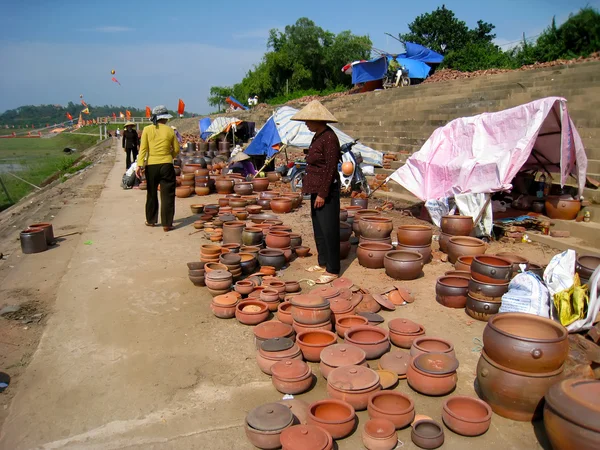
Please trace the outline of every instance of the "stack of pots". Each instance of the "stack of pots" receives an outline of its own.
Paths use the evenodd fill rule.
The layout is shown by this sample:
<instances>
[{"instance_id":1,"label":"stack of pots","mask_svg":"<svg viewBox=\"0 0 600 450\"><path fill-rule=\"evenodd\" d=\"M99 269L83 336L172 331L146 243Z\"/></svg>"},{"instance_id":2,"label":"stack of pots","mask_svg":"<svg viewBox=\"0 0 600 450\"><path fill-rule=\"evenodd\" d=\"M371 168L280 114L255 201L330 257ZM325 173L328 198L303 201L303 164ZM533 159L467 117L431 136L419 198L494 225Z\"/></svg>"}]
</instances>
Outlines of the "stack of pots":
<instances>
[{"instance_id":1,"label":"stack of pots","mask_svg":"<svg viewBox=\"0 0 600 450\"><path fill-rule=\"evenodd\" d=\"M285 256L286 262L290 260L292 254L291 247L291 234L289 231L277 230L269 229L265 237L265 242L267 249L275 249L283 251Z\"/></svg>"},{"instance_id":2,"label":"stack of pots","mask_svg":"<svg viewBox=\"0 0 600 450\"><path fill-rule=\"evenodd\" d=\"M360 265L367 268L376 269L384 268L384 258L387 253L393 250L393 246L391 244L383 242L362 242L358 244L357 257Z\"/></svg>"},{"instance_id":3,"label":"stack of pots","mask_svg":"<svg viewBox=\"0 0 600 450\"><path fill-rule=\"evenodd\" d=\"M423 326L407 319L401 318L392 319L388 324L390 341L399 348L410 349L415 339L425 335L425 330Z\"/></svg>"},{"instance_id":4,"label":"stack of pots","mask_svg":"<svg viewBox=\"0 0 600 450\"><path fill-rule=\"evenodd\" d=\"M449 241L449 239L455 236L470 236L474 226L472 216L452 215L443 216L441 222L441 233L439 239L440 252L448 253L447 245Z\"/></svg>"},{"instance_id":5,"label":"stack of pots","mask_svg":"<svg viewBox=\"0 0 600 450\"><path fill-rule=\"evenodd\" d=\"M431 246L433 234L433 230L429 226L423 225L400 225L397 230L397 236L398 242L397 249L406 251L417 252L423 256L423 263L427 263L431 261L432 251Z\"/></svg>"},{"instance_id":6,"label":"stack of pots","mask_svg":"<svg viewBox=\"0 0 600 450\"><path fill-rule=\"evenodd\" d=\"M331 309L331 321L335 324L339 318L353 315L355 306L352 302L353 293L348 289L340 289L333 287L320 287L312 290L310 294L318 296L328 301Z\"/></svg>"},{"instance_id":7,"label":"stack of pots","mask_svg":"<svg viewBox=\"0 0 600 450\"><path fill-rule=\"evenodd\" d=\"M302 360L302 354L300 349L296 343L291 339L286 337L280 337L268 339L261 343L256 354L257 363L262 372L268 375L271 375L271 369L274 364L280 361L287 360Z\"/></svg>"},{"instance_id":8,"label":"stack of pots","mask_svg":"<svg viewBox=\"0 0 600 450\"><path fill-rule=\"evenodd\" d=\"M524 313L501 313L490 318L483 333L483 350L477 366L477 386L480 397L489 404L495 413L507 418L520 421L530 421L541 417L544 397L550 387L562 379L565 360L569 353L568 331L560 324L552 320Z\"/></svg>"},{"instance_id":9,"label":"stack of pots","mask_svg":"<svg viewBox=\"0 0 600 450\"><path fill-rule=\"evenodd\" d=\"M311 294L301 294L292 297L290 301L292 305L291 310L291 314L293 321L294 330L298 333L302 331L317 330L315 329L330 331L332 330L332 324L331 320L332 314L329 300L317 295Z\"/></svg>"},{"instance_id":10,"label":"stack of pots","mask_svg":"<svg viewBox=\"0 0 600 450\"><path fill-rule=\"evenodd\" d=\"M223 251L219 245L211 244L206 244L201 246L201 262L206 263L214 263L219 262L219 257Z\"/></svg>"},{"instance_id":11,"label":"stack of pots","mask_svg":"<svg viewBox=\"0 0 600 450\"><path fill-rule=\"evenodd\" d=\"M213 297L230 292L233 280L233 275L229 271L225 270L212 270L205 273L205 282L209 292L210 292Z\"/></svg>"},{"instance_id":12,"label":"stack of pots","mask_svg":"<svg viewBox=\"0 0 600 450\"><path fill-rule=\"evenodd\" d=\"M489 255L481 255L473 257L470 267L471 278L468 284L468 292L465 305L467 313L472 317L478 320L487 321L494 315L498 313L501 306L502 297L508 290L513 268L511 262L497 256Z\"/></svg>"},{"instance_id":13,"label":"stack of pots","mask_svg":"<svg viewBox=\"0 0 600 450\"><path fill-rule=\"evenodd\" d=\"M202 196L210 194L211 190L209 170L204 168L200 168L195 171L195 191L196 195Z\"/></svg>"},{"instance_id":14,"label":"stack of pots","mask_svg":"<svg viewBox=\"0 0 600 450\"><path fill-rule=\"evenodd\" d=\"M239 254L230 252L220 255L219 260L220 263L225 265L227 268L227 270L232 274L234 282L241 278L242 273L241 264L241 257Z\"/></svg>"},{"instance_id":15,"label":"stack of pots","mask_svg":"<svg viewBox=\"0 0 600 450\"><path fill-rule=\"evenodd\" d=\"M345 209L349 211L349 219L348 221L352 223L352 228L356 237L361 238L360 223L361 217L369 216L370 217L380 216L382 212L372 209L363 209L355 210L354 214L355 215L351 216L351 211L348 207ZM390 237L389 243L391 243L391 239Z\"/></svg>"},{"instance_id":16,"label":"stack of pots","mask_svg":"<svg viewBox=\"0 0 600 450\"><path fill-rule=\"evenodd\" d=\"M187 262L188 268L188 276L190 280L194 285L199 286L205 286L205 271L204 267L205 263L203 262Z\"/></svg>"},{"instance_id":17,"label":"stack of pots","mask_svg":"<svg viewBox=\"0 0 600 450\"><path fill-rule=\"evenodd\" d=\"M274 449L281 448L281 435L283 431L291 427L294 422L294 416L289 408L279 403L268 403L252 409L245 418L245 433L250 442L256 447L263 449Z\"/></svg>"},{"instance_id":18,"label":"stack of pots","mask_svg":"<svg viewBox=\"0 0 600 450\"><path fill-rule=\"evenodd\" d=\"M351 236L352 232L352 225L345 221L340 221L340 259L346 259L350 253L351 247L349 240Z\"/></svg>"}]
</instances>

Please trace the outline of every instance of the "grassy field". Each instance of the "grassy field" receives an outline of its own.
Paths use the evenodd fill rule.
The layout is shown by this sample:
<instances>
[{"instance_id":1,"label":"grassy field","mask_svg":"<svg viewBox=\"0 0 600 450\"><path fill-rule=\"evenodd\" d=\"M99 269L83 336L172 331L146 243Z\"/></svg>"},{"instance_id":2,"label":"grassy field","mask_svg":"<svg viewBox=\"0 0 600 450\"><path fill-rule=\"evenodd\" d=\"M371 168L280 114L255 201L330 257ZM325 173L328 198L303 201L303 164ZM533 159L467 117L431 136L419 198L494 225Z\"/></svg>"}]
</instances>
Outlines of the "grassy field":
<instances>
[{"instance_id":1,"label":"grassy field","mask_svg":"<svg viewBox=\"0 0 600 450\"><path fill-rule=\"evenodd\" d=\"M9 172L33 184L38 186L45 180L58 172L66 173L75 169L71 166L83 150L98 142L98 135L77 135L70 133L64 133L50 138L31 138L0 139L0 176L9 193L12 202L16 202L31 191L33 187L9 174ZM0 210L7 208L11 203L4 190L0 188ZM67 147L79 150L73 155L66 155L62 150Z\"/></svg>"}]
</instances>

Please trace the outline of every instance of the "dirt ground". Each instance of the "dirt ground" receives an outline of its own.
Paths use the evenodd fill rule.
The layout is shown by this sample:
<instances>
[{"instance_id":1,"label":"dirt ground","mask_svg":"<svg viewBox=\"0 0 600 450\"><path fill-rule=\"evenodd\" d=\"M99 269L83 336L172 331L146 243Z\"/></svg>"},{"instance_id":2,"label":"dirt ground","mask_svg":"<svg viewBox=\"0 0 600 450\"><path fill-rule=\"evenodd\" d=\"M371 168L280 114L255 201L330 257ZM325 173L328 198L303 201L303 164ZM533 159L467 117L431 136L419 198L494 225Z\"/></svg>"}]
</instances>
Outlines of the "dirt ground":
<instances>
[{"instance_id":1,"label":"dirt ground","mask_svg":"<svg viewBox=\"0 0 600 450\"><path fill-rule=\"evenodd\" d=\"M209 310L210 293L188 282L186 262L199 260L199 246L206 241L201 233L194 234L189 204L216 202L217 196L177 199L177 228L171 233L143 226L144 191L124 191L119 187L125 155L114 147L78 178L61 185L64 192L49 194L44 207L22 212L11 236L2 236L2 252L9 255L0 265L2 304L26 304L23 316L0 320L0 364L11 377L10 387L0 396L4 409L0 449L56 448L233 449L252 448L244 436L243 423L246 412L263 403L282 398L256 364L252 329L233 320L217 320ZM421 323L429 336L440 336L453 342L459 362L457 394L475 396L473 385L479 352L476 344L485 324L471 319L461 310L446 309L435 301L435 279L452 268L449 263L435 262L424 267L425 277L403 284L413 292L416 302L381 314L388 320L402 316ZM532 449L546 446L539 424L514 422L494 414L489 432L478 438L463 438L445 428L445 449ZM15 237L24 224L45 219L52 220L57 235L75 231L81 233L65 237L55 248L37 255L22 255ZM382 270L368 270L358 265L355 246L343 264L344 276L375 293L392 283ZM442 399L419 395L402 380L397 388L415 400L416 412L440 420ZM487 252L510 250L527 256L532 262L547 263L555 252L534 244L493 245ZM305 243L314 249L308 204L281 219L303 235ZM316 263L316 257L295 260L281 274L285 280L311 277L304 269ZM310 402L327 397L325 384L316 364L310 364L319 381L312 390L298 397ZM360 430L338 443L339 449L361 449ZM397 433L405 449L415 448L410 439L410 428ZM392 211L393 224L418 221ZM366 411L357 413L361 424L368 419Z\"/></svg>"}]
</instances>

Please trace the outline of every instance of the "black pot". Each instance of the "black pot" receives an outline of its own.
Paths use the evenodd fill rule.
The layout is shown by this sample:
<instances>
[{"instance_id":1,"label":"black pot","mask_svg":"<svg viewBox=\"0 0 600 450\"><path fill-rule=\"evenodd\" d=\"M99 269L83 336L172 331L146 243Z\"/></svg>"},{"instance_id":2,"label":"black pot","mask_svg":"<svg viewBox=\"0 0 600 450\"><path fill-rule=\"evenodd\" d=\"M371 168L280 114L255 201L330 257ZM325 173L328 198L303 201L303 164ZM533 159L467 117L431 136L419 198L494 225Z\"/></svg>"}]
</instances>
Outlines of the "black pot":
<instances>
[{"instance_id":1,"label":"black pot","mask_svg":"<svg viewBox=\"0 0 600 450\"><path fill-rule=\"evenodd\" d=\"M26 254L30 254L42 252L48 249L48 246L44 230L41 228L27 228L20 233L20 239L22 252Z\"/></svg>"},{"instance_id":2,"label":"black pot","mask_svg":"<svg viewBox=\"0 0 600 450\"><path fill-rule=\"evenodd\" d=\"M261 266L273 266L276 270L280 270L284 267L286 263L286 259L283 251L278 249L264 249L259 251L258 256L258 260Z\"/></svg>"},{"instance_id":3,"label":"black pot","mask_svg":"<svg viewBox=\"0 0 600 450\"><path fill-rule=\"evenodd\" d=\"M508 290L508 282L501 284L492 284L480 282L472 278L469 282L469 287L468 291L470 296L481 301L494 302L501 302L501 298Z\"/></svg>"},{"instance_id":4,"label":"black pot","mask_svg":"<svg viewBox=\"0 0 600 450\"><path fill-rule=\"evenodd\" d=\"M498 313L501 306L501 302L492 302L479 300L475 298L474 299L471 295L467 295L467 299L465 307L467 314L475 319L487 322L490 317Z\"/></svg>"},{"instance_id":5,"label":"black pot","mask_svg":"<svg viewBox=\"0 0 600 450\"><path fill-rule=\"evenodd\" d=\"M482 255L478 255L473 258L471 265L471 274L474 279L480 282L490 284L503 284L507 282L511 279L512 271L512 265L510 262L496 256Z\"/></svg>"}]
</instances>

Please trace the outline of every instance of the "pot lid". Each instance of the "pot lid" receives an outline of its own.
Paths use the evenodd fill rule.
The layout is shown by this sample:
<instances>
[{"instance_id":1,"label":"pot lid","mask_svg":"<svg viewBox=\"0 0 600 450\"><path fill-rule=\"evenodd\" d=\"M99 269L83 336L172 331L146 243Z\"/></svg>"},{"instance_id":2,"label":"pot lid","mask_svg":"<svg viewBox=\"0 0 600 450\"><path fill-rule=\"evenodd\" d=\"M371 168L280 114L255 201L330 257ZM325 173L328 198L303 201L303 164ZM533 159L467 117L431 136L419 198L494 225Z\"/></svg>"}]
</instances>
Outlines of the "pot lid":
<instances>
[{"instance_id":1,"label":"pot lid","mask_svg":"<svg viewBox=\"0 0 600 450\"><path fill-rule=\"evenodd\" d=\"M353 294L351 290L347 288L340 288L339 291L339 297L346 300L350 300L351 299Z\"/></svg>"},{"instance_id":2,"label":"pot lid","mask_svg":"<svg viewBox=\"0 0 600 450\"><path fill-rule=\"evenodd\" d=\"M366 354L362 348L353 345L343 344L334 344L323 349L320 356L323 363L332 367L339 367L351 365L361 365L366 359Z\"/></svg>"},{"instance_id":3,"label":"pot lid","mask_svg":"<svg viewBox=\"0 0 600 450\"><path fill-rule=\"evenodd\" d=\"M379 375L373 370L367 367L358 365L350 365L346 366L338 367L331 371L328 377L328 384L329 384L339 390L346 391L364 390L374 387L380 382Z\"/></svg>"},{"instance_id":4,"label":"pot lid","mask_svg":"<svg viewBox=\"0 0 600 450\"><path fill-rule=\"evenodd\" d=\"M317 308L324 307L329 305L329 301L318 295L310 294L302 294L294 297L291 301L292 305L297 306L308 308Z\"/></svg>"},{"instance_id":5,"label":"pot lid","mask_svg":"<svg viewBox=\"0 0 600 450\"><path fill-rule=\"evenodd\" d=\"M286 380L300 378L305 377L311 370L307 363L301 360L293 359L285 359L277 362L271 366L271 371L272 375L278 378Z\"/></svg>"},{"instance_id":6,"label":"pot lid","mask_svg":"<svg viewBox=\"0 0 600 450\"><path fill-rule=\"evenodd\" d=\"M357 314L364 317L371 323L382 323L384 322L384 318L380 315L376 313L366 312L358 312Z\"/></svg>"},{"instance_id":7,"label":"pot lid","mask_svg":"<svg viewBox=\"0 0 600 450\"><path fill-rule=\"evenodd\" d=\"M360 292L356 292L354 293L353 293L351 298L350 300L353 308L354 308L359 304L361 303L363 296L364 295Z\"/></svg>"},{"instance_id":8,"label":"pot lid","mask_svg":"<svg viewBox=\"0 0 600 450\"><path fill-rule=\"evenodd\" d=\"M333 287L323 286L324 287L319 287L312 290L311 289L311 294L320 296L324 299L332 299L330 298L336 297L340 294L340 290L337 288Z\"/></svg>"},{"instance_id":9,"label":"pot lid","mask_svg":"<svg viewBox=\"0 0 600 450\"><path fill-rule=\"evenodd\" d=\"M268 339L261 343L261 349L267 352L277 352L287 350L291 348L295 344L291 339L283 337Z\"/></svg>"},{"instance_id":10,"label":"pot lid","mask_svg":"<svg viewBox=\"0 0 600 450\"><path fill-rule=\"evenodd\" d=\"M425 373L439 375L448 374L456 371L459 365L459 363L457 359L445 353L423 353L415 358L413 361L416 368Z\"/></svg>"},{"instance_id":11,"label":"pot lid","mask_svg":"<svg viewBox=\"0 0 600 450\"><path fill-rule=\"evenodd\" d=\"M380 383L383 390L388 389L394 386L398 382L399 376L395 372L388 370L378 370L376 371L380 378Z\"/></svg>"},{"instance_id":12,"label":"pot lid","mask_svg":"<svg viewBox=\"0 0 600 450\"><path fill-rule=\"evenodd\" d=\"M402 318L398 318L391 320L388 324L388 328L392 331L397 333L406 334L414 334L419 332L422 326L410 320Z\"/></svg>"},{"instance_id":13,"label":"pot lid","mask_svg":"<svg viewBox=\"0 0 600 450\"><path fill-rule=\"evenodd\" d=\"M388 370L396 373L399 377L404 378L406 374L411 359L409 354L399 351L395 351L383 355L380 359L379 363L379 367L384 370Z\"/></svg>"},{"instance_id":14,"label":"pot lid","mask_svg":"<svg viewBox=\"0 0 600 450\"><path fill-rule=\"evenodd\" d=\"M278 403L268 403L257 407L250 411L246 417L246 420L249 426L257 430L264 431L276 431L281 430L290 424L293 419L293 415L289 408Z\"/></svg>"},{"instance_id":15,"label":"pot lid","mask_svg":"<svg viewBox=\"0 0 600 450\"><path fill-rule=\"evenodd\" d=\"M253 330L255 337L261 339L265 340L270 339L276 337L282 337L291 335L293 332L292 326L281 322L275 321L270 321L268 322L264 322L255 326Z\"/></svg>"},{"instance_id":16,"label":"pot lid","mask_svg":"<svg viewBox=\"0 0 600 450\"><path fill-rule=\"evenodd\" d=\"M234 296L231 292L225 294L217 295L217 296L213 298L213 302L218 305L223 306L232 306L238 302L239 298L235 295Z\"/></svg>"},{"instance_id":17,"label":"pot lid","mask_svg":"<svg viewBox=\"0 0 600 450\"><path fill-rule=\"evenodd\" d=\"M282 431L280 438L280 442L283 447L290 450L305 449L318 450L322 450L326 449L330 441L331 437L327 431L315 425L294 425Z\"/></svg>"},{"instance_id":18,"label":"pot lid","mask_svg":"<svg viewBox=\"0 0 600 450\"><path fill-rule=\"evenodd\" d=\"M546 402L551 408L570 421L581 426L597 432L600 431L600 380L576 379L567 379L553 385L545 395Z\"/></svg>"},{"instance_id":19,"label":"pot lid","mask_svg":"<svg viewBox=\"0 0 600 450\"><path fill-rule=\"evenodd\" d=\"M395 310L396 308L394 304L384 296L380 294L372 294L373 298L384 308L390 310Z\"/></svg>"},{"instance_id":20,"label":"pot lid","mask_svg":"<svg viewBox=\"0 0 600 450\"><path fill-rule=\"evenodd\" d=\"M408 303L412 303L414 302L414 298L409 290L397 284L395 286L397 291L398 291L404 300L404 301Z\"/></svg>"},{"instance_id":21,"label":"pot lid","mask_svg":"<svg viewBox=\"0 0 600 450\"><path fill-rule=\"evenodd\" d=\"M347 312L353 309L353 305L352 304L349 300L345 299L337 298L335 298L330 301L330 309L335 313L342 313Z\"/></svg>"},{"instance_id":22,"label":"pot lid","mask_svg":"<svg viewBox=\"0 0 600 450\"><path fill-rule=\"evenodd\" d=\"M349 289L353 286L353 282L349 279L344 277L339 277L330 284L335 288L342 290L340 289Z\"/></svg>"},{"instance_id":23,"label":"pot lid","mask_svg":"<svg viewBox=\"0 0 600 450\"><path fill-rule=\"evenodd\" d=\"M217 280L226 279L232 278L232 273L226 270L213 270L209 272L205 272L205 277L211 279Z\"/></svg>"}]
</instances>

